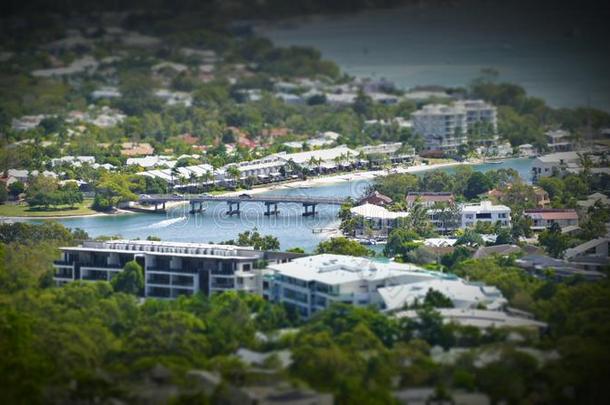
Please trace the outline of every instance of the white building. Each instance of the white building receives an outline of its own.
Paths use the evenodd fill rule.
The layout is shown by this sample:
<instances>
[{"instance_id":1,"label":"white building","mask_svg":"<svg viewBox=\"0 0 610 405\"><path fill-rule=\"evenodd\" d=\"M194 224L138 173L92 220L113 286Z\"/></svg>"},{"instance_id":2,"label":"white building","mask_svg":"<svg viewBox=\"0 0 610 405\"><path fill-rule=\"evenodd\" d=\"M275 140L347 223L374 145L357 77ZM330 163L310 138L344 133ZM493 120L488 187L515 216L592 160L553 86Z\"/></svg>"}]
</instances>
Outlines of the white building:
<instances>
[{"instance_id":1,"label":"white building","mask_svg":"<svg viewBox=\"0 0 610 405\"><path fill-rule=\"evenodd\" d=\"M79 167L83 164L87 164L91 165L95 164L95 156L65 156L60 158L55 158L51 160L51 165L54 167L58 165L64 164L68 164L75 167Z\"/></svg>"},{"instance_id":2,"label":"white building","mask_svg":"<svg viewBox=\"0 0 610 405\"><path fill-rule=\"evenodd\" d=\"M461 227L463 228L474 227L477 222L490 222L494 224L499 221L501 225L506 227L511 225L511 219L510 215L511 211L509 207L502 205L494 205L489 201L482 201L478 204L466 204L462 206L462 214Z\"/></svg>"},{"instance_id":3,"label":"white building","mask_svg":"<svg viewBox=\"0 0 610 405\"><path fill-rule=\"evenodd\" d=\"M545 133L547 139L547 143L550 150L554 152L564 152L573 150L573 145L570 139L570 132L560 129L556 130L550 130Z\"/></svg>"},{"instance_id":4,"label":"white building","mask_svg":"<svg viewBox=\"0 0 610 405\"><path fill-rule=\"evenodd\" d=\"M151 168L159 166L166 166L170 168L176 165L176 160L172 160L171 156L161 155L151 155L143 157L129 158L125 161L127 166L134 165L140 166L144 168Z\"/></svg>"},{"instance_id":5,"label":"white building","mask_svg":"<svg viewBox=\"0 0 610 405\"><path fill-rule=\"evenodd\" d=\"M260 283L254 268L258 261L264 259L271 263L284 262L295 256L287 253L257 251L250 247L198 243L164 242L137 240L114 240L106 242L88 241L79 246L61 248L62 254L61 259L54 262L55 274L54 278L58 285L77 280L86 281L108 281L121 272L128 261L135 260L144 269L145 287L144 295L148 297L174 298L180 295L190 295L199 292L209 295L213 293L232 290L251 292L256 292Z\"/></svg>"},{"instance_id":6,"label":"white building","mask_svg":"<svg viewBox=\"0 0 610 405\"><path fill-rule=\"evenodd\" d=\"M256 160L229 164L222 169L226 172L229 167L236 167L240 172L240 180L244 180L250 177L254 177L263 182L282 177L280 170L286 166L286 160L278 155L272 155Z\"/></svg>"},{"instance_id":7,"label":"white building","mask_svg":"<svg viewBox=\"0 0 610 405\"><path fill-rule=\"evenodd\" d=\"M350 213L359 220L355 230L355 237L362 238L386 238L391 230L397 226L400 218L408 217L408 212L392 212L383 207L368 203L366 203L350 209Z\"/></svg>"},{"instance_id":8,"label":"white building","mask_svg":"<svg viewBox=\"0 0 610 405\"><path fill-rule=\"evenodd\" d=\"M12 129L19 131L25 131L33 129L37 127L43 119L47 117L47 115L39 114L41 115L35 115L23 116L19 119L13 118L11 125Z\"/></svg>"},{"instance_id":9,"label":"white building","mask_svg":"<svg viewBox=\"0 0 610 405\"><path fill-rule=\"evenodd\" d=\"M580 167L580 158L576 152L560 152L537 157L532 164L532 169L534 180L538 178L551 176L555 173L561 174L562 173L569 169L576 169Z\"/></svg>"},{"instance_id":10,"label":"white building","mask_svg":"<svg viewBox=\"0 0 610 405\"><path fill-rule=\"evenodd\" d=\"M429 291L433 290L441 293L452 301L453 307L461 309L468 308L477 308L484 307L491 310L501 310L507 303L501 292L495 287L479 283L465 281L456 277L457 278L437 278L406 284L380 288L379 291L384 303L384 309L387 311L394 311L399 310L407 306L412 306L416 304L423 304Z\"/></svg>"},{"instance_id":11,"label":"white building","mask_svg":"<svg viewBox=\"0 0 610 405\"><path fill-rule=\"evenodd\" d=\"M85 73L91 73L96 70L99 64L93 57L85 56L85 57L75 60L69 65L65 67L42 69L35 70L31 72L34 77L56 77L67 76Z\"/></svg>"},{"instance_id":12,"label":"white building","mask_svg":"<svg viewBox=\"0 0 610 405\"><path fill-rule=\"evenodd\" d=\"M312 169L317 169L318 164L313 164L313 160L319 161L321 170L331 170L337 168L337 159L343 158L345 163L354 161L358 154L358 152L343 145L341 145L333 148L308 151L289 154L283 153L280 153L276 155L283 158L287 161L291 160L298 165Z\"/></svg>"},{"instance_id":13,"label":"white building","mask_svg":"<svg viewBox=\"0 0 610 405\"><path fill-rule=\"evenodd\" d=\"M98 99L105 98L117 98L121 97L121 93L118 88L109 86L105 86L93 91L91 94L91 97L96 100Z\"/></svg>"},{"instance_id":14,"label":"white building","mask_svg":"<svg viewBox=\"0 0 610 405\"><path fill-rule=\"evenodd\" d=\"M383 299L379 292L380 288L423 281L438 278L439 274L427 271L413 265L401 263L379 263L366 258L327 254L299 258L287 263L267 266L263 280L263 294L269 299L294 308L302 317L307 318L316 312L326 308L335 302L347 303L359 306L377 305L383 307Z\"/></svg>"},{"instance_id":15,"label":"white building","mask_svg":"<svg viewBox=\"0 0 610 405\"><path fill-rule=\"evenodd\" d=\"M174 169L151 170L143 172L137 174L140 175L163 180L169 184L184 183L188 183L182 185L186 186L203 183L211 184L214 180L216 175L216 172L212 166L208 164L202 164L198 165L181 167Z\"/></svg>"},{"instance_id":16,"label":"white building","mask_svg":"<svg viewBox=\"0 0 610 405\"><path fill-rule=\"evenodd\" d=\"M452 105L429 104L412 114L412 120L414 132L425 137L427 148L433 150L455 150L467 141L467 134L469 130L473 130L479 124L489 124L491 131L495 134L497 127L496 108L480 100L466 100L457 102Z\"/></svg>"}]
</instances>

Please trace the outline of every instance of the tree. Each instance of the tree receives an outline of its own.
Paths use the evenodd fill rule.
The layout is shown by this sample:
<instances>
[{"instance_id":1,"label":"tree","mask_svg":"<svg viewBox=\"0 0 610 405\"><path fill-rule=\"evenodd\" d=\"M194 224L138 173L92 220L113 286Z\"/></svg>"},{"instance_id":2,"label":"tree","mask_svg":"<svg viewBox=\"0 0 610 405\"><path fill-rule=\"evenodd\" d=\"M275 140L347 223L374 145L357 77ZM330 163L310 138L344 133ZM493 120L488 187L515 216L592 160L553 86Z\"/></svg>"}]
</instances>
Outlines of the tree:
<instances>
[{"instance_id":1,"label":"tree","mask_svg":"<svg viewBox=\"0 0 610 405\"><path fill-rule=\"evenodd\" d=\"M15 181L9 185L8 190L11 196L15 198L16 197L25 192L25 184L20 181Z\"/></svg>"},{"instance_id":2,"label":"tree","mask_svg":"<svg viewBox=\"0 0 610 405\"><path fill-rule=\"evenodd\" d=\"M356 241L351 240L344 237L338 237L336 238L332 238L326 241L320 242L316 249L316 253L320 254L327 253L354 256L372 256L374 253Z\"/></svg>"},{"instance_id":3,"label":"tree","mask_svg":"<svg viewBox=\"0 0 610 405\"><path fill-rule=\"evenodd\" d=\"M286 250L286 252L295 253L304 254L305 252L303 248L299 247L294 247Z\"/></svg>"},{"instance_id":4,"label":"tree","mask_svg":"<svg viewBox=\"0 0 610 405\"><path fill-rule=\"evenodd\" d=\"M280 250L280 245L279 241L277 237L270 235L262 236L255 227L252 231L246 231L239 234L237 240L228 240L221 243L226 244L242 246L251 246L257 250Z\"/></svg>"},{"instance_id":5,"label":"tree","mask_svg":"<svg viewBox=\"0 0 610 405\"><path fill-rule=\"evenodd\" d=\"M125 264L122 271L117 274L112 278L111 283L115 291L120 292L124 292L129 294L138 295L142 293L144 286L144 277L142 267L135 261L130 261Z\"/></svg>"},{"instance_id":6,"label":"tree","mask_svg":"<svg viewBox=\"0 0 610 405\"><path fill-rule=\"evenodd\" d=\"M562 233L561 228L557 223L553 223L551 227L541 232L538 238L540 245L544 246L547 252L552 256L556 258L562 257L566 250L569 246L569 236Z\"/></svg>"},{"instance_id":7,"label":"tree","mask_svg":"<svg viewBox=\"0 0 610 405\"><path fill-rule=\"evenodd\" d=\"M482 172L474 172L470 177L467 182L466 187L464 191L464 196L469 199L475 198L479 195L488 191L492 188L492 184L490 179Z\"/></svg>"},{"instance_id":8,"label":"tree","mask_svg":"<svg viewBox=\"0 0 610 405\"><path fill-rule=\"evenodd\" d=\"M0 203L5 203L8 198L8 192L4 184L0 184Z\"/></svg>"},{"instance_id":9,"label":"tree","mask_svg":"<svg viewBox=\"0 0 610 405\"><path fill-rule=\"evenodd\" d=\"M404 228L395 228L389 233L387 242L384 248L383 252L385 256L391 257L399 255L406 257L407 254L422 244L419 242L414 242L420 238L419 236L415 231Z\"/></svg>"},{"instance_id":10,"label":"tree","mask_svg":"<svg viewBox=\"0 0 610 405\"><path fill-rule=\"evenodd\" d=\"M455 244L458 245L463 245L473 247L484 246L485 244L483 239L478 233L471 229L465 229L462 235L458 237L458 238Z\"/></svg>"}]
</instances>

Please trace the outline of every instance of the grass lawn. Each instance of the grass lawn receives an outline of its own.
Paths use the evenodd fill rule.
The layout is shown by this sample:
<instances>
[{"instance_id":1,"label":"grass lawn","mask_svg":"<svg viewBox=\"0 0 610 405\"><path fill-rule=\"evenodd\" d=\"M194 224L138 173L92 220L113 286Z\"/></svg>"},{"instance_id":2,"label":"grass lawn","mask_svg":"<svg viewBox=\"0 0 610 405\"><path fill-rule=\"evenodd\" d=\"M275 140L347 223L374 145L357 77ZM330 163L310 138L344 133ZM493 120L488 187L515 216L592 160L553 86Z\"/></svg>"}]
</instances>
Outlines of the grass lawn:
<instances>
[{"instance_id":1,"label":"grass lawn","mask_svg":"<svg viewBox=\"0 0 610 405\"><path fill-rule=\"evenodd\" d=\"M0 205L0 216L17 217L58 217L76 215L88 215L95 214L98 212L91 209L92 199L85 199L82 203L78 204L73 207L66 206L50 207L46 209L42 207L31 208L25 203L17 205L11 204L4 204Z\"/></svg>"}]
</instances>

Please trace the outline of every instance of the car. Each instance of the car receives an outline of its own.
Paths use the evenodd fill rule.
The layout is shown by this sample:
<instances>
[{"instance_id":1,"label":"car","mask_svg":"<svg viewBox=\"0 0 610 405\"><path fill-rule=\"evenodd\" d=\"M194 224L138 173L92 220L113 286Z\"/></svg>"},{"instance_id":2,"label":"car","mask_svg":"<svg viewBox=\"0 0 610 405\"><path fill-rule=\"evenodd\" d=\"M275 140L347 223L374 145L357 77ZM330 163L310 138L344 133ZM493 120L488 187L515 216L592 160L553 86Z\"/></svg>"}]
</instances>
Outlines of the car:
<instances>
[{"instance_id":1,"label":"car","mask_svg":"<svg viewBox=\"0 0 610 405\"><path fill-rule=\"evenodd\" d=\"M151 196L147 194L144 194L140 195L140 198L146 199L150 199L151 197Z\"/></svg>"},{"instance_id":2,"label":"car","mask_svg":"<svg viewBox=\"0 0 610 405\"><path fill-rule=\"evenodd\" d=\"M252 198L252 196L248 194L243 193L245 194L241 194L240 193L239 198L250 199Z\"/></svg>"}]
</instances>

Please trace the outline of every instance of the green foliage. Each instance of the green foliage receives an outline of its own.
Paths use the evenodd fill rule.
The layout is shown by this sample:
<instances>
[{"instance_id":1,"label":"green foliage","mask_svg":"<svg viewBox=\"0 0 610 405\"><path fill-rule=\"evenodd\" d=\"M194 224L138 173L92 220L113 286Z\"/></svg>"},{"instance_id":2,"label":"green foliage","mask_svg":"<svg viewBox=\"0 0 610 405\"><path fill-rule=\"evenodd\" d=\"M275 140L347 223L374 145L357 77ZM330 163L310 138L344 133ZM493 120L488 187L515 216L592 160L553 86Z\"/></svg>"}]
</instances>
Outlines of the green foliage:
<instances>
[{"instance_id":1,"label":"green foliage","mask_svg":"<svg viewBox=\"0 0 610 405\"><path fill-rule=\"evenodd\" d=\"M558 258L562 257L566 250L570 244L570 239L568 235L562 233L561 229L555 222L550 228L545 230L539 234L538 239L540 245L544 247L548 254L554 257Z\"/></svg>"},{"instance_id":2,"label":"green foliage","mask_svg":"<svg viewBox=\"0 0 610 405\"><path fill-rule=\"evenodd\" d=\"M319 243L316 249L316 253L321 254L326 253L342 255L357 256L372 256L374 253L356 241L354 241L344 237L336 237Z\"/></svg>"},{"instance_id":3,"label":"green foliage","mask_svg":"<svg viewBox=\"0 0 610 405\"><path fill-rule=\"evenodd\" d=\"M402 228L395 228L390 233L386 244L383 251L385 256L391 257L399 255L406 257L409 252L417 248L422 243L414 242L420 239L419 235L415 231Z\"/></svg>"},{"instance_id":4,"label":"green foliage","mask_svg":"<svg viewBox=\"0 0 610 405\"><path fill-rule=\"evenodd\" d=\"M271 235L262 236L254 227L254 231L245 231L239 234L237 240L228 240L221 243L225 244L243 246L251 246L258 250L279 250L280 246L278 238Z\"/></svg>"},{"instance_id":5,"label":"green foliage","mask_svg":"<svg viewBox=\"0 0 610 405\"><path fill-rule=\"evenodd\" d=\"M142 294L144 286L144 276L142 267L135 261L130 261L125 264L122 271L117 274L112 278L111 283L115 291L129 294L138 295Z\"/></svg>"}]
</instances>

